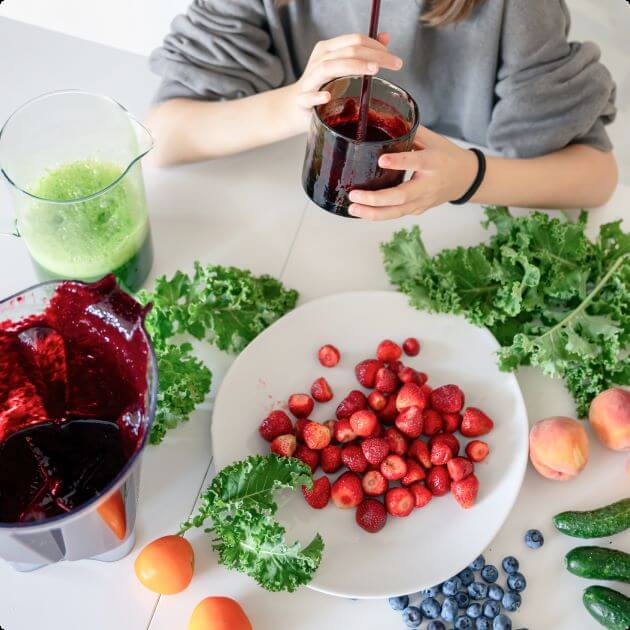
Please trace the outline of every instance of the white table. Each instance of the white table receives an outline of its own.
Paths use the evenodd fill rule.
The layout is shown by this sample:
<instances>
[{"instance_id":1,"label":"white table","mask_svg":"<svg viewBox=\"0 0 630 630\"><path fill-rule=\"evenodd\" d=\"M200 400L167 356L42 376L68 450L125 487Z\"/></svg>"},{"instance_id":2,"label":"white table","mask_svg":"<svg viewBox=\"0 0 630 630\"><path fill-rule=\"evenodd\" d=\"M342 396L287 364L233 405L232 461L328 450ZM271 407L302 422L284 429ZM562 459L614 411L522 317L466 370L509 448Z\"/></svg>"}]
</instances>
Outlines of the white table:
<instances>
[{"instance_id":1,"label":"white table","mask_svg":"<svg viewBox=\"0 0 630 630\"><path fill-rule=\"evenodd\" d=\"M377 245L401 227L419 223L432 252L455 244L473 244L486 237L479 223L483 211L478 206L437 208L420 217L382 224L338 220L308 203L299 184L304 139L298 139L204 165L145 171L157 257L152 275L191 269L193 260L249 267L256 273L270 273L301 292L301 301L340 291L388 288ZM113 630L172 630L185 627L193 607L205 596L219 594L235 597L242 603L257 630L321 629L370 630L404 627L399 618L383 601L352 601L325 596L304 588L296 594L268 594L243 575L226 571L217 565L206 535L196 531L189 536L195 549L197 569L191 587L177 596L157 597L137 583L131 566L136 553L111 565L87 561L57 565L28 574L17 574L0 561L0 626L6 630ZM585 582L566 574L560 559L575 542L553 533L549 518L561 509L590 507L620 498L628 491L623 455L605 451L593 439L591 461L579 479L564 484L543 480L529 467L516 507L485 556L495 564L508 552L518 556L529 583L520 613L513 616L515 625L537 630L597 630L579 603ZM110 94L142 116L157 82L147 71L145 58L0 18L0 38L4 50L20 51L13 62L0 64L0 121L22 102L39 93L65 87L77 87ZM161 447L148 447L143 464L136 550L159 535L174 531L190 512L202 487L211 479L210 404L196 411L189 423L170 433ZM550 415L573 415L573 405L562 384L543 377L538 371L525 369L518 373L531 422ZM36 282L23 245L16 239L0 238L0 297ZM630 213L630 188L619 188L611 203L592 213L592 226ZM205 347L200 351L214 373L213 395L233 357ZM522 540L525 529L540 528L548 540L541 551L528 551ZM0 232L8 223L9 201L3 189L0 193ZM614 545L630 550L629 532L615 538Z\"/></svg>"}]
</instances>

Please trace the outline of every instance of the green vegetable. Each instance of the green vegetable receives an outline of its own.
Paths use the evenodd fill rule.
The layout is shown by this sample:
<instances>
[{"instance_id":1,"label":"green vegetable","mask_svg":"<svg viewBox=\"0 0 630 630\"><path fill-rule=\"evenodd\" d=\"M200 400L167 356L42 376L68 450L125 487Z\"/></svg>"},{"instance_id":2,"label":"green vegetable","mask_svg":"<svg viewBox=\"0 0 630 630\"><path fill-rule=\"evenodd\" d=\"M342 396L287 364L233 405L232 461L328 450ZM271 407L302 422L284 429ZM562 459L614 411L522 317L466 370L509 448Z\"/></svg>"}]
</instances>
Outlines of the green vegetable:
<instances>
[{"instance_id":1,"label":"green vegetable","mask_svg":"<svg viewBox=\"0 0 630 630\"><path fill-rule=\"evenodd\" d=\"M584 546L575 548L568 552L565 557L564 562L568 571L580 577L602 580L612 580L630 583L630 555L619 550L594 546Z\"/></svg>"},{"instance_id":2,"label":"green vegetable","mask_svg":"<svg viewBox=\"0 0 630 630\"><path fill-rule=\"evenodd\" d=\"M590 586L584 591L583 598L584 605L594 619L609 630L628 630L630 627L630 599L622 594L612 589L601 586Z\"/></svg>"},{"instance_id":3,"label":"green vegetable","mask_svg":"<svg viewBox=\"0 0 630 630\"><path fill-rule=\"evenodd\" d=\"M417 308L464 315L475 324L488 327L500 343L499 364L502 370L513 370L522 365L536 365L550 376L563 377L576 402L578 415L585 416L592 397L611 386L630 384L630 235L622 232L619 221L601 226L598 239L593 243L586 235L586 212L576 222L553 218L537 211L522 217L513 217L506 207L488 207L486 225L493 225L497 231L487 244L443 250L431 258L423 244L418 227L397 232L390 242L382 245L385 267L392 283L409 296L411 304Z\"/></svg>"},{"instance_id":4,"label":"green vegetable","mask_svg":"<svg viewBox=\"0 0 630 630\"><path fill-rule=\"evenodd\" d=\"M323 549L323 541L318 533L304 549L297 541L290 545L285 542L285 530L274 518L277 508L273 495L276 490L287 488L295 490L303 485L312 487L312 475L309 467L297 459L269 455L255 456L236 462L219 472L202 496L199 511L181 526L180 534L193 527L201 527L210 519L213 525L205 530L215 535L213 549L218 552L220 563L227 567L244 573L255 579L263 588L272 591L286 590L291 592L310 581L320 562Z\"/></svg>"},{"instance_id":5,"label":"green vegetable","mask_svg":"<svg viewBox=\"0 0 630 630\"><path fill-rule=\"evenodd\" d=\"M553 523L558 530L566 535L583 538L594 538L610 536L630 528L630 497L606 506L590 511L568 511L557 514L553 519Z\"/></svg>"}]
</instances>

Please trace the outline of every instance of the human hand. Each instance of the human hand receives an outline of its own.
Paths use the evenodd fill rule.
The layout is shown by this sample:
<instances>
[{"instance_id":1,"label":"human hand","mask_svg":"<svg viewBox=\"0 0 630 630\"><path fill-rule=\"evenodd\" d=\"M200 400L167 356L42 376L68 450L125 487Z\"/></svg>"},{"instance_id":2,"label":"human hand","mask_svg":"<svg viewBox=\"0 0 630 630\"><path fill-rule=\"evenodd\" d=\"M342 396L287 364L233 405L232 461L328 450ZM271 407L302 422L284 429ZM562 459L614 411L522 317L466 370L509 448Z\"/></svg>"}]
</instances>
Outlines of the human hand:
<instances>
[{"instance_id":1,"label":"human hand","mask_svg":"<svg viewBox=\"0 0 630 630\"><path fill-rule=\"evenodd\" d=\"M459 198L465 194L472 184L477 174L478 163L474 153L457 145L446 138L421 126L414 140L416 150L408 152L382 154L379 159L379 167L413 172L411 179L397 186L376 191L354 190L349 193L350 205L348 211L352 216L370 220L385 220L398 218L405 215L420 214L430 208Z\"/></svg>"}]
</instances>

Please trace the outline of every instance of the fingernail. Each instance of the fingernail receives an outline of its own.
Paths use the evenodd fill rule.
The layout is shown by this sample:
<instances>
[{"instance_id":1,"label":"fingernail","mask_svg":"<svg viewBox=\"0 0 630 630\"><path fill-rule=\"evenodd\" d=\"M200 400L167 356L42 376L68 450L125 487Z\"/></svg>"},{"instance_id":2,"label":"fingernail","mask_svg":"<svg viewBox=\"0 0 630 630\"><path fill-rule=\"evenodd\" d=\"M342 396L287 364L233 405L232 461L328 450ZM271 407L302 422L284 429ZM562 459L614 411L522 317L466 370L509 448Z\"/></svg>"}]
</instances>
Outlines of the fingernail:
<instances>
[{"instance_id":1,"label":"fingernail","mask_svg":"<svg viewBox=\"0 0 630 630\"><path fill-rule=\"evenodd\" d=\"M354 190L350 192L348 196L350 201L352 202L356 202L360 201L359 197L356 195L358 195Z\"/></svg>"},{"instance_id":2,"label":"fingernail","mask_svg":"<svg viewBox=\"0 0 630 630\"><path fill-rule=\"evenodd\" d=\"M360 216L360 214L357 208L354 204L351 204L348 209L348 213L353 216Z\"/></svg>"},{"instance_id":3,"label":"fingernail","mask_svg":"<svg viewBox=\"0 0 630 630\"><path fill-rule=\"evenodd\" d=\"M379 68L377 64L373 62L369 62L367 66L369 71L373 73L379 72L378 71Z\"/></svg>"},{"instance_id":4,"label":"fingernail","mask_svg":"<svg viewBox=\"0 0 630 630\"><path fill-rule=\"evenodd\" d=\"M395 64L396 68L400 69L403 65L403 61L402 59L397 57L395 60Z\"/></svg>"}]
</instances>

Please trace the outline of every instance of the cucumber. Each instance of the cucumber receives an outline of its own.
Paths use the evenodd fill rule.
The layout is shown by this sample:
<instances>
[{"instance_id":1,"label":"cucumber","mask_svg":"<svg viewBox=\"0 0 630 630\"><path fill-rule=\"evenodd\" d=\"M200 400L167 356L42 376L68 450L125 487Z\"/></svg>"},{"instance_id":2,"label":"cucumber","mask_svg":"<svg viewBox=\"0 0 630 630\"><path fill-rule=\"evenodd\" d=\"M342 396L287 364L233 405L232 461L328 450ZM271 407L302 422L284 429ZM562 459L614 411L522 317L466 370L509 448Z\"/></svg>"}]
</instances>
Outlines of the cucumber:
<instances>
[{"instance_id":1,"label":"cucumber","mask_svg":"<svg viewBox=\"0 0 630 630\"><path fill-rule=\"evenodd\" d=\"M583 598L584 605L593 618L603 626L609 630L628 630L630 627L630 599L622 594L612 589L601 586L590 586L584 591Z\"/></svg>"},{"instance_id":2,"label":"cucumber","mask_svg":"<svg viewBox=\"0 0 630 630\"><path fill-rule=\"evenodd\" d=\"M564 563L568 571L579 577L603 580L612 580L630 583L630 555L622 551L613 549L594 546L583 546L572 549L565 555Z\"/></svg>"},{"instance_id":3,"label":"cucumber","mask_svg":"<svg viewBox=\"0 0 630 630\"><path fill-rule=\"evenodd\" d=\"M557 514L553 519L553 523L558 530L566 535L583 538L594 538L610 536L630 528L630 497L607 506L590 511L568 511Z\"/></svg>"}]
</instances>

